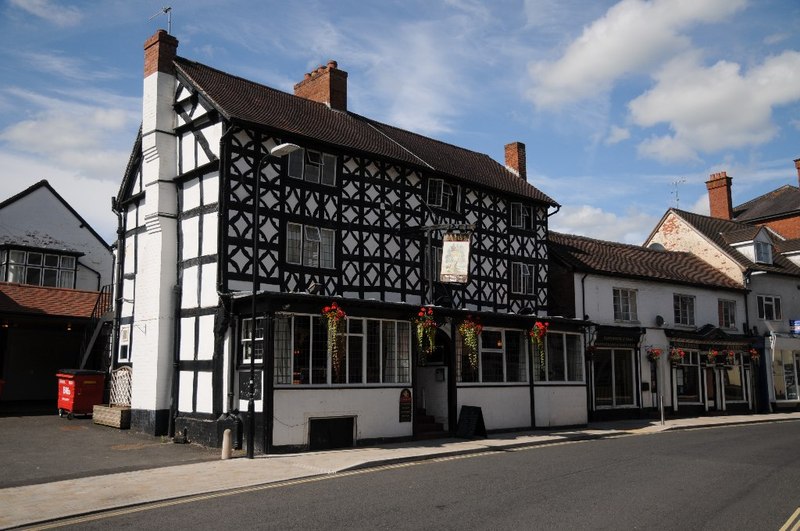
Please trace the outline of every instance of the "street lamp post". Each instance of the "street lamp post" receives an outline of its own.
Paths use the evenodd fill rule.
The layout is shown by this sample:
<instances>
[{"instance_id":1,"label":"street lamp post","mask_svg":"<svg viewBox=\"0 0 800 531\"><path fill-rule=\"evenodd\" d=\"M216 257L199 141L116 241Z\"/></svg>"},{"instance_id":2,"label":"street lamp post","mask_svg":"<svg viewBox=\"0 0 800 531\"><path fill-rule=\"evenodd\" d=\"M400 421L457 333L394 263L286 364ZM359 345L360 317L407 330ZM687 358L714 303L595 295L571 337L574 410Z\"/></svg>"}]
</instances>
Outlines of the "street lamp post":
<instances>
[{"instance_id":1,"label":"street lamp post","mask_svg":"<svg viewBox=\"0 0 800 531\"><path fill-rule=\"evenodd\" d=\"M251 306L250 349L248 393L247 426L247 451L246 455L248 459L254 458L255 421L255 355L256 325L256 300L259 287L258 276L259 232L259 217L261 172L265 163L273 156L281 157L301 148L299 146L289 143L283 143L274 147L258 161L254 177L254 186L253 199L254 203L252 237L252 287Z\"/></svg>"}]
</instances>

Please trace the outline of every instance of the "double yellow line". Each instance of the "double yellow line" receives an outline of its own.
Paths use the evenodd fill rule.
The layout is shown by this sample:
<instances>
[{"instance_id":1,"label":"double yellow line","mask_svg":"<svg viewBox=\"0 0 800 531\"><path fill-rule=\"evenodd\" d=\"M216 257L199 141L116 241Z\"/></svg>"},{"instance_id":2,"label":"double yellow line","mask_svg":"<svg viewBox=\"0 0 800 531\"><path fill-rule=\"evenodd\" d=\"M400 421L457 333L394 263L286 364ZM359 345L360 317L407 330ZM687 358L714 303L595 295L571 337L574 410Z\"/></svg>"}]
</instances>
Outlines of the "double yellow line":
<instances>
[{"instance_id":1,"label":"double yellow line","mask_svg":"<svg viewBox=\"0 0 800 531\"><path fill-rule=\"evenodd\" d=\"M795 531L800 529L800 508L799 506L780 529L779 531Z\"/></svg>"}]
</instances>

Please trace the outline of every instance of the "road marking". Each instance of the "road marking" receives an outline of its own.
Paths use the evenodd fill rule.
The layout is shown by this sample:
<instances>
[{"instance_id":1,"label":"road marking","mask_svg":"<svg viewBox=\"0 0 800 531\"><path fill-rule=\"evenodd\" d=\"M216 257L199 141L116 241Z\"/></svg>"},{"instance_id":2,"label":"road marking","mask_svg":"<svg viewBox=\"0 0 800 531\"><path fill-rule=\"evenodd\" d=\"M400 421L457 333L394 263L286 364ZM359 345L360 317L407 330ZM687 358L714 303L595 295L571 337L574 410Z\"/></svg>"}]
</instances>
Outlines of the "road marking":
<instances>
[{"instance_id":1,"label":"road marking","mask_svg":"<svg viewBox=\"0 0 800 531\"><path fill-rule=\"evenodd\" d=\"M788 530L795 531L800 529L800 519L797 518L800 517L800 508L799 506L780 529L779 531L790 531Z\"/></svg>"}]
</instances>

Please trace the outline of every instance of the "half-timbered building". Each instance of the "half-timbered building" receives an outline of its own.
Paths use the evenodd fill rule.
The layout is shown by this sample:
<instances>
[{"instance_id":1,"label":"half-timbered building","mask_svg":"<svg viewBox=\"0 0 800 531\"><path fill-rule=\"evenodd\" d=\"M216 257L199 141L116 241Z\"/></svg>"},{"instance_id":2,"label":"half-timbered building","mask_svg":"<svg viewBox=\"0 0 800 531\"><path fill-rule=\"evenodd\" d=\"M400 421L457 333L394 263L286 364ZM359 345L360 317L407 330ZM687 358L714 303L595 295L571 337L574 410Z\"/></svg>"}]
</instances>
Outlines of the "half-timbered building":
<instances>
[{"instance_id":1,"label":"half-timbered building","mask_svg":"<svg viewBox=\"0 0 800 531\"><path fill-rule=\"evenodd\" d=\"M456 431L460 406L478 406L487 430L586 423L586 401L581 320L549 318L548 355L531 357L528 330L547 311L547 220L558 204L526 181L524 144L506 145L506 167L487 156L372 120L347 110L347 74L332 61L310 73L288 94L177 56L177 39L160 30L145 45L143 122L114 207L120 218L117 365L132 364L132 426L155 434L187 430L188 438L217 445L219 429L247 405L251 360L256 369L256 447L330 447L372 440L408 438L428 430ZM458 284L441 283L438 275L445 232L469 238L468 280ZM414 321L421 307L430 308L437 326L434 347L422 355ZM479 322L484 327L475 350L466 347L458 330L463 322ZM331 336L321 311L334 303L346 314Z\"/></svg>"}]
</instances>

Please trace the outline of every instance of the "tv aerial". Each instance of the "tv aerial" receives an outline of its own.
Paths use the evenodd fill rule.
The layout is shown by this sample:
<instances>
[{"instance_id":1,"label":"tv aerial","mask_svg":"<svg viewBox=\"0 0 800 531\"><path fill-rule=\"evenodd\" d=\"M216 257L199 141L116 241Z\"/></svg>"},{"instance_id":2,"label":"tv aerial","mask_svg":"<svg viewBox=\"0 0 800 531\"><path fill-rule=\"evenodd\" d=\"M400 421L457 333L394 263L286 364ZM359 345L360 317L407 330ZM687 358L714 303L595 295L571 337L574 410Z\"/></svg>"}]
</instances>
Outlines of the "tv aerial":
<instances>
[{"instance_id":1,"label":"tv aerial","mask_svg":"<svg viewBox=\"0 0 800 531\"><path fill-rule=\"evenodd\" d=\"M172 9L171 6L165 6L158 12L152 16L148 20L150 21L157 17L161 15L166 15L168 19L168 27L167 31L171 36L171 28L172 20L171 13Z\"/></svg>"},{"instance_id":2,"label":"tv aerial","mask_svg":"<svg viewBox=\"0 0 800 531\"><path fill-rule=\"evenodd\" d=\"M672 183L674 190L670 193L674 196L675 204L675 208L677 209L681 208L679 206L680 199L679 198L679 185L686 183L686 177L682 177L679 179L675 179Z\"/></svg>"}]
</instances>

